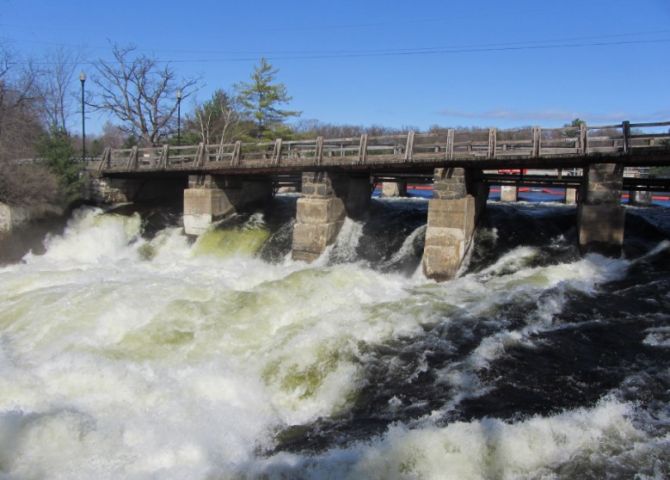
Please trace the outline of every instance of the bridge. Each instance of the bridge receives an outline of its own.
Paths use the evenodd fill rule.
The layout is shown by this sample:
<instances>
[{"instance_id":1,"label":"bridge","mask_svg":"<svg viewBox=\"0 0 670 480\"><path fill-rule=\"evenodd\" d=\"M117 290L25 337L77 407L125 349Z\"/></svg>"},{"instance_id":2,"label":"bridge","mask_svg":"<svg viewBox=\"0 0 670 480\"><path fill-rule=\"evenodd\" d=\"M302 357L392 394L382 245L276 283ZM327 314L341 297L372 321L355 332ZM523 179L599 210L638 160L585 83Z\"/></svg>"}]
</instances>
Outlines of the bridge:
<instances>
[{"instance_id":1,"label":"bridge","mask_svg":"<svg viewBox=\"0 0 670 480\"><path fill-rule=\"evenodd\" d=\"M106 175L131 175L162 172L203 173L234 175L245 174L273 174L299 172L306 169L360 171L378 171L387 169L414 170L420 168L453 167L505 168L580 167L587 163L606 159L630 165L667 165L667 146L670 136L668 132L642 133L641 129L670 127L670 122L637 123L624 122L616 125L567 127L551 129L533 128L510 130L489 129L487 139L472 139L477 133L447 129L442 132L417 134L411 131L404 135L367 136L327 139L320 137L308 140L245 143L239 142L214 145L165 146L160 147L119 149L105 149L99 167L100 172Z\"/></svg>"},{"instance_id":2,"label":"bridge","mask_svg":"<svg viewBox=\"0 0 670 480\"><path fill-rule=\"evenodd\" d=\"M423 265L425 275L440 280L451 278L455 275L470 245L477 220L484 210L490 184L498 184L508 189L521 185L563 185L579 198L578 217L580 247L584 251L597 251L617 255L623 242L624 210L620 203L621 190L670 190L670 182L660 179L624 178L624 167L670 166L670 121L650 123L632 123L598 126L581 125L553 129L531 128L479 131L448 129L425 133L337 138L328 138L250 143L243 142L122 149L105 149L99 161L93 163L92 196L104 201L122 201L183 192L185 232L189 234L201 234L214 222L250 205L269 200L278 187L294 185L304 194L298 201L293 238L293 258L307 261L315 260L335 238L346 216L357 218L365 215L373 186L376 182L433 183L433 199L429 200L428 219ZM549 176L524 175L524 169L554 169L558 174ZM581 176L563 175L563 169L579 169ZM511 170L514 175L499 175L500 170Z\"/></svg>"}]
</instances>

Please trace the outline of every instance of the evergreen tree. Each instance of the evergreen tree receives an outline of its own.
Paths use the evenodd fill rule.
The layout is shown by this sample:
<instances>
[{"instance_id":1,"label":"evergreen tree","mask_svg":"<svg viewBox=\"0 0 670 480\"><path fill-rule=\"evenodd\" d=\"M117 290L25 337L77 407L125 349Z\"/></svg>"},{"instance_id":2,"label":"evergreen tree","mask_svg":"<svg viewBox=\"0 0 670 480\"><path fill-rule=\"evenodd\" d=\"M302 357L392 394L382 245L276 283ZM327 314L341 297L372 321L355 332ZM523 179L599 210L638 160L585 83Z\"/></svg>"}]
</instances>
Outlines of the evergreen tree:
<instances>
[{"instance_id":1,"label":"evergreen tree","mask_svg":"<svg viewBox=\"0 0 670 480\"><path fill-rule=\"evenodd\" d=\"M281 105L286 104L293 98L289 96L285 85L281 83L274 83L277 72L265 58L261 58L259 64L255 68L249 83L243 82L235 86L238 93L240 103L244 111L253 121L255 125L255 138L273 138L275 132L281 129L283 123L288 117L300 115L300 112L280 109Z\"/></svg>"},{"instance_id":2,"label":"evergreen tree","mask_svg":"<svg viewBox=\"0 0 670 480\"><path fill-rule=\"evenodd\" d=\"M38 147L39 156L44 159L49 170L58 177L63 198L68 203L74 201L79 197L81 189L81 183L80 176L81 166L74 161L75 151L70 137L66 131L60 128L54 127L48 134L44 136Z\"/></svg>"}]
</instances>

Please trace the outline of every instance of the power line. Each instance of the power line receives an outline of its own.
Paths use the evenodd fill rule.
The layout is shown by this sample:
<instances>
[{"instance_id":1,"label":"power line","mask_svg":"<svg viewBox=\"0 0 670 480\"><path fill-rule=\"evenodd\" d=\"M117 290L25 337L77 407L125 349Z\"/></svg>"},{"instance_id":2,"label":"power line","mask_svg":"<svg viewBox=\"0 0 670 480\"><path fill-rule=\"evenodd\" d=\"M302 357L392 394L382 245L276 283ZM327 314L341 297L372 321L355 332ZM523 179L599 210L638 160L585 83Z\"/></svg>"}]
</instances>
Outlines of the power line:
<instances>
[{"instance_id":1,"label":"power line","mask_svg":"<svg viewBox=\"0 0 670 480\"><path fill-rule=\"evenodd\" d=\"M314 60L352 58L368 58L379 57L440 55L470 53L505 52L531 50L570 49L594 47L637 45L669 43L670 38L659 38L661 39L590 42L533 44L522 45L508 44L501 44L482 47L470 47L466 46L456 47L431 47L412 49L384 50L374 51L329 51L301 54L288 54L266 55L267 60ZM221 63L254 61L258 60L258 56L185 59L167 59L163 58L155 59L159 63ZM29 62L34 65L54 65L58 62L40 61ZM71 65L95 65L97 61L82 61ZM27 62L11 62L15 65L29 63ZM119 63L110 60L110 64Z\"/></svg>"},{"instance_id":2,"label":"power line","mask_svg":"<svg viewBox=\"0 0 670 480\"><path fill-rule=\"evenodd\" d=\"M482 43L451 46L421 47L391 50L387 49L372 49L357 53L373 54L382 53L389 53L409 51L425 51L449 49L480 48L490 47L497 48L508 46L521 46L562 42L570 42L628 37L655 35L670 33L670 29L643 31L596 35L556 38L540 40L529 40L510 42ZM142 48L137 50L155 53L185 54L224 55L321 55L352 54L352 50L229 50L197 50L163 49ZM81 48L107 50L113 45L101 46L81 45L57 42L52 42L36 40L22 40L21 43L31 43L73 48Z\"/></svg>"}]
</instances>

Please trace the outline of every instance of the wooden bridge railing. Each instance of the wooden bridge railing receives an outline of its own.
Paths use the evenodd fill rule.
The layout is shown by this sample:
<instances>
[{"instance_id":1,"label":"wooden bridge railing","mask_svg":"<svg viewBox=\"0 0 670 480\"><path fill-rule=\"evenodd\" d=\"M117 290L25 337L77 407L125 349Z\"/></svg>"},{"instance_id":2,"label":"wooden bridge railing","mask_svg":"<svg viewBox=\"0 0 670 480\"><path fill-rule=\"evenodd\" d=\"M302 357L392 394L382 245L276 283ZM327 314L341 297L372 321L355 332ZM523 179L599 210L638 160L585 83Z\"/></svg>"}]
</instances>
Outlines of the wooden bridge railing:
<instances>
[{"instance_id":1,"label":"wooden bridge railing","mask_svg":"<svg viewBox=\"0 0 670 480\"><path fill-rule=\"evenodd\" d=\"M122 149L105 149L99 168L100 172L117 172L212 169L251 169L296 166L294 167L364 165L484 159L575 157L593 154L626 153L657 147L670 147L670 122L623 124L593 127L585 125L548 129L537 127L513 130L464 131L449 129L432 133L414 133L370 137L366 134L356 137L325 139L321 137L309 140L263 142L252 144L237 142L231 144L176 146Z\"/></svg>"}]
</instances>

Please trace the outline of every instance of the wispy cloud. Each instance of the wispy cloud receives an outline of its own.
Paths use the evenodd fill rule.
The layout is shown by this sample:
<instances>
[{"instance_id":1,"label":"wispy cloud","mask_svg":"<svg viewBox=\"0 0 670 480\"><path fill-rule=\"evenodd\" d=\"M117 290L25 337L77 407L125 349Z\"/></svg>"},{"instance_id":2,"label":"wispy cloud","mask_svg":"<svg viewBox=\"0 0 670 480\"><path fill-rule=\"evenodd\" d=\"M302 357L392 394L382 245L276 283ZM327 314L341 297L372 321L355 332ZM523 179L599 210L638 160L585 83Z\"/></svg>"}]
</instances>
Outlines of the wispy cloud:
<instances>
[{"instance_id":1,"label":"wispy cloud","mask_svg":"<svg viewBox=\"0 0 670 480\"><path fill-rule=\"evenodd\" d=\"M523 111L511 109L499 109L484 111L469 111L446 109L442 109L438 113L445 116L481 120L505 120L528 121L558 121L567 123L576 118L582 119L588 122L618 122L626 120L648 120L665 119L670 117L670 110L662 110L646 115L634 114L627 112L595 113L579 111L557 110L552 109L532 111Z\"/></svg>"}]
</instances>

